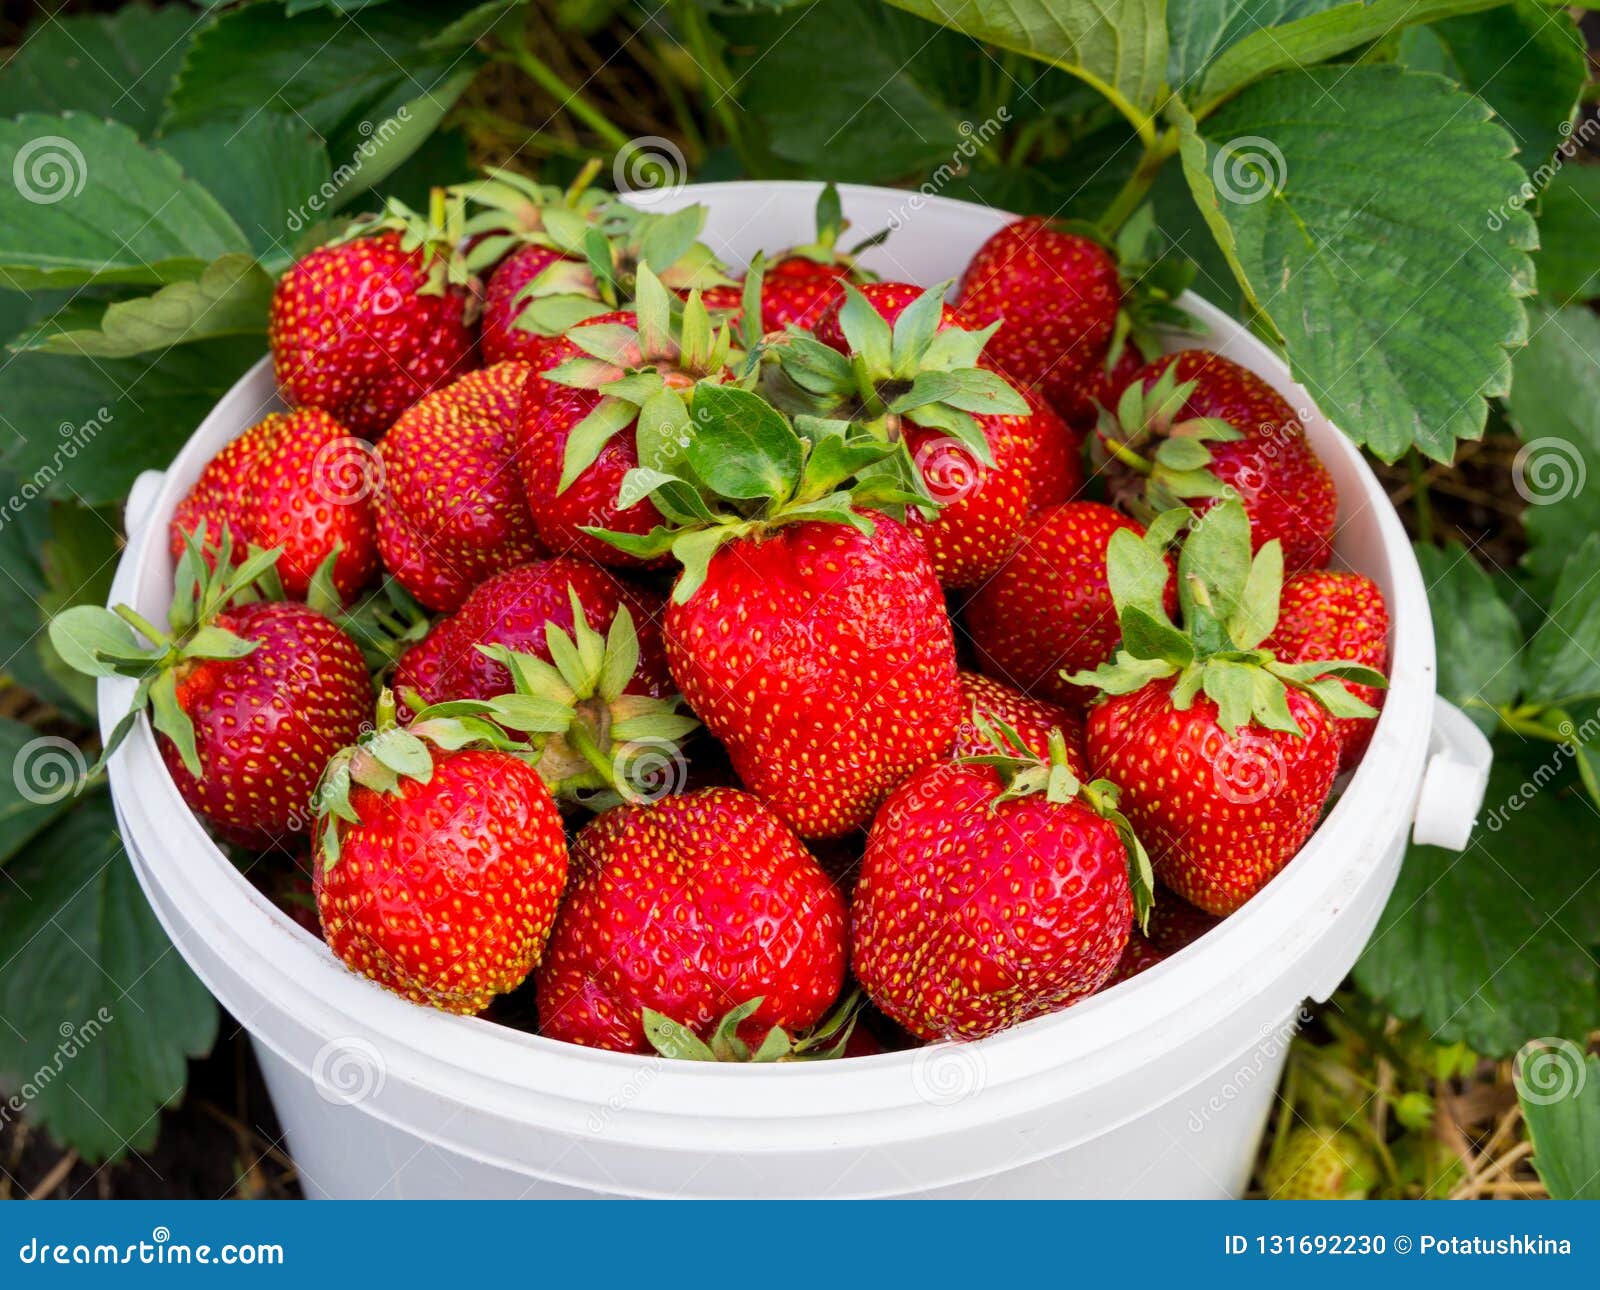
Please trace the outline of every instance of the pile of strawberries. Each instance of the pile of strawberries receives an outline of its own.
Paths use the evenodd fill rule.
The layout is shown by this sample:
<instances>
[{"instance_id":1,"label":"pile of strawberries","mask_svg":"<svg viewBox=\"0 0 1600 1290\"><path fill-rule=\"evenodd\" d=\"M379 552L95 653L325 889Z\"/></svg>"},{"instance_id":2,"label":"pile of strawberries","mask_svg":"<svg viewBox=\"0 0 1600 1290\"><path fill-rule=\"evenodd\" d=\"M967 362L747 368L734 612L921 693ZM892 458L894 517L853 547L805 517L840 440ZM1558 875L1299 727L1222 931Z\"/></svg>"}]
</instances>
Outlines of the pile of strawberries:
<instances>
[{"instance_id":1,"label":"pile of strawberries","mask_svg":"<svg viewBox=\"0 0 1600 1290\"><path fill-rule=\"evenodd\" d=\"M69 610L51 629L64 657L89 673L134 675L178 790L221 839L253 853L288 850L308 867L320 934L347 967L418 1003L474 1014L531 978L540 1034L573 1043L701 1060L812 1060L931 1039L975 1039L1064 1007L1151 966L1251 898L1296 854L1371 733L1386 663L1387 615L1377 587L1357 573L1329 571L1336 493L1293 408L1251 372L1199 348L1147 360L1150 318L1173 319L1112 249L1085 231L1024 218L985 242L956 287L877 280L837 243L845 222L831 187L818 203L818 237L734 278L701 241L704 209L643 214L580 182L563 192L497 172L414 213L396 205L301 259L277 284L269 333L283 403L209 462L171 520L177 596L165 626L123 608Z\"/></svg>"}]
</instances>

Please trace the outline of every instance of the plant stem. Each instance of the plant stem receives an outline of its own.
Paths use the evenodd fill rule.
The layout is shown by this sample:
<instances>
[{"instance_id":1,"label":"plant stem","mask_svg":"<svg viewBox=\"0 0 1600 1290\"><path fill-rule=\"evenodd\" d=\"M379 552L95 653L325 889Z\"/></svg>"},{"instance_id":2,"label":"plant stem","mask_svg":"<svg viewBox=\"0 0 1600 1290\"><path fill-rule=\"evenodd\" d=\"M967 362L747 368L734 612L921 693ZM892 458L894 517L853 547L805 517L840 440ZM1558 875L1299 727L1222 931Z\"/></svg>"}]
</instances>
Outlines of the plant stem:
<instances>
[{"instance_id":1,"label":"plant stem","mask_svg":"<svg viewBox=\"0 0 1600 1290\"><path fill-rule=\"evenodd\" d=\"M1114 233L1138 208L1145 198L1166 161L1178 150L1178 127L1170 127L1156 140L1147 146L1137 166L1098 222L1107 232Z\"/></svg>"},{"instance_id":2,"label":"plant stem","mask_svg":"<svg viewBox=\"0 0 1600 1290\"><path fill-rule=\"evenodd\" d=\"M729 144L742 160L746 160L743 136L732 90L732 77L720 54L713 46L703 11L691 0L668 0L667 6L674 23L690 54L707 79L706 95L710 109L720 125Z\"/></svg>"},{"instance_id":3,"label":"plant stem","mask_svg":"<svg viewBox=\"0 0 1600 1290\"><path fill-rule=\"evenodd\" d=\"M1431 496L1426 477L1426 466L1419 451L1413 445L1407 458L1415 506L1419 539L1425 543L1432 543L1436 537Z\"/></svg>"},{"instance_id":4,"label":"plant stem","mask_svg":"<svg viewBox=\"0 0 1600 1290\"><path fill-rule=\"evenodd\" d=\"M522 32L512 27L503 37L506 51L495 56L516 66L538 85L556 98L562 106L591 128L612 151L622 150L629 142L628 137L576 89L570 86L529 48Z\"/></svg>"}]
</instances>

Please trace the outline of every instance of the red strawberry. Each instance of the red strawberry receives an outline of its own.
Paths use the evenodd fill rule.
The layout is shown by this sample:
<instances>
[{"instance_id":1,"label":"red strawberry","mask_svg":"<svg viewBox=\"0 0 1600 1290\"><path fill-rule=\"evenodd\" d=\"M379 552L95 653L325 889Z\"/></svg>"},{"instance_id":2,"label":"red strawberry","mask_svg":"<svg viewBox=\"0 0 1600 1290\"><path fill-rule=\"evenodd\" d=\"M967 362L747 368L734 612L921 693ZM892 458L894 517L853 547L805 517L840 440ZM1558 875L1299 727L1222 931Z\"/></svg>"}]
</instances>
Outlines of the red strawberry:
<instances>
[{"instance_id":1,"label":"red strawberry","mask_svg":"<svg viewBox=\"0 0 1600 1290\"><path fill-rule=\"evenodd\" d=\"M1059 1010L1099 989L1117 967L1136 914L1129 859L1138 849L1115 818L1115 790L1103 784L1084 789L1070 772L1058 737L1049 762L1019 750L1004 766L957 763L928 767L915 773L887 799L874 821L852 907L852 954L855 974L878 1008L923 1040L982 1038L1036 1016Z\"/></svg>"},{"instance_id":2,"label":"red strawberry","mask_svg":"<svg viewBox=\"0 0 1600 1290\"><path fill-rule=\"evenodd\" d=\"M624 582L605 569L586 562L558 557L533 561L502 572L477 585L456 614L436 622L426 637L400 657L392 685L401 696L412 690L430 705L452 699L485 699L511 691L511 679L505 667L477 647L496 644L549 661L548 627L570 634L574 625L571 597L575 592L589 624L604 635L622 605L630 610L641 648L638 665L625 691L659 697L673 693L660 626L664 605L660 596Z\"/></svg>"},{"instance_id":3,"label":"red strawberry","mask_svg":"<svg viewBox=\"0 0 1600 1290\"><path fill-rule=\"evenodd\" d=\"M1003 227L981 246L967 267L955 300L960 311L979 325L1002 324L986 351L991 362L1018 382L1034 386L1066 417L1083 415L1075 394L1084 376L1102 363L1112 340L1122 293L1116 260L1100 243L1057 227L1045 218L1027 217Z\"/></svg>"},{"instance_id":4,"label":"red strawberry","mask_svg":"<svg viewBox=\"0 0 1600 1290\"><path fill-rule=\"evenodd\" d=\"M572 882L537 978L542 1034L558 1040L621 1051L648 1052L646 1008L707 1040L729 1011L759 998L760 1004L737 1020L738 1037L758 1046L773 1027L802 1030L822 1018L843 985L846 954L844 901L809 853L773 813L745 792L714 788L648 803L618 806L587 825L574 840Z\"/></svg>"},{"instance_id":5,"label":"red strawberry","mask_svg":"<svg viewBox=\"0 0 1600 1290\"><path fill-rule=\"evenodd\" d=\"M1298 413L1260 377L1220 355L1205 350L1186 350L1164 356L1142 370L1102 426L1101 437L1115 457L1110 472L1125 492L1142 490L1148 506L1159 512L1181 502L1203 512L1226 487L1238 497L1250 519L1255 550L1274 538L1282 543L1286 569L1323 568L1331 557L1338 502L1333 479L1311 450Z\"/></svg>"},{"instance_id":6,"label":"red strawberry","mask_svg":"<svg viewBox=\"0 0 1600 1290\"><path fill-rule=\"evenodd\" d=\"M481 336L484 363L494 363L514 359L528 363L537 372L551 367L550 353L560 342L560 334L545 334L516 324L526 306L525 289L554 264L573 262L551 247L529 244L520 247L504 258L490 276L486 287Z\"/></svg>"},{"instance_id":7,"label":"red strawberry","mask_svg":"<svg viewBox=\"0 0 1600 1290\"><path fill-rule=\"evenodd\" d=\"M1307 662L1318 659L1349 659L1382 672L1387 671L1389 619L1384 597L1375 583L1361 574L1345 571L1307 571L1288 578L1283 587L1277 624L1264 644L1288 662ZM1369 743L1376 721L1369 718L1340 718L1334 722L1341 744L1341 770L1355 766ZM1382 708L1383 690L1350 682L1348 688L1354 696L1374 709Z\"/></svg>"},{"instance_id":8,"label":"red strawberry","mask_svg":"<svg viewBox=\"0 0 1600 1290\"><path fill-rule=\"evenodd\" d=\"M957 731L952 757L960 759L984 755L993 751L991 741L973 718L973 713L990 723L1003 723L1021 736L1026 746L1038 757L1047 757L1051 730L1062 730L1069 769L1080 779L1087 775L1082 718L1064 708L1035 699L981 674L962 671L958 677L966 715Z\"/></svg>"},{"instance_id":9,"label":"red strawberry","mask_svg":"<svg viewBox=\"0 0 1600 1290\"><path fill-rule=\"evenodd\" d=\"M1164 955L1172 955L1185 948L1215 928L1222 920L1217 916L1198 909L1170 893L1163 893L1154 906L1145 934L1153 947Z\"/></svg>"},{"instance_id":10,"label":"red strawberry","mask_svg":"<svg viewBox=\"0 0 1600 1290\"><path fill-rule=\"evenodd\" d=\"M393 725L391 699L373 736L331 761L318 794L323 817L313 880L326 941L346 967L409 999L455 1013L480 1013L495 996L517 987L541 957L567 878L567 849L560 816L540 776L520 757L492 747L462 746L467 734L458 724L423 714L404 731Z\"/></svg>"},{"instance_id":11,"label":"red strawberry","mask_svg":"<svg viewBox=\"0 0 1600 1290\"><path fill-rule=\"evenodd\" d=\"M209 462L188 494L176 506L170 526L170 549L175 560L185 550L185 535L203 527L203 541L211 547L219 544L224 524L236 539L235 557L242 560L249 546L284 549L276 567L284 589L291 598L304 599L315 570L338 549L331 571L333 586L347 600L371 579L379 564L371 495L378 480L374 451L319 408L305 408L286 413L272 413L235 439Z\"/></svg>"},{"instance_id":12,"label":"red strawberry","mask_svg":"<svg viewBox=\"0 0 1600 1290\"><path fill-rule=\"evenodd\" d=\"M514 462L514 431L522 389L530 370L524 363L510 362L477 371L419 401L397 421L379 445L384 485L377 502L379 546L386 566L406 589L429 609L448 611L460 606L474 586L496 571L542 554Z\"/></svg>"},{"instance_id":13,"label":"red strawberry","mask_svg":"<svg viewBox=\"0 0 1600 1290\"><path fill-rule=\"evenodd\" d=\"M1164 961L1167 954L1135 930L1130 936L1129 940L1112 973L1105 983L1106 988L1132 978Z\"/></svg>"},{"instance_id":14,"label":"red strawberry","mask_svg":"<svg viewBox=\"0 0 1600 1290\"><path fill-rule=\"evenodd\" d=\"M1121 636L1106 574L1106 551L1113 534L1125 530L1142 537L1145 531L1138 523L1097 502L1072 502L1042 511L1022 533L1021 541L1000 569L967 602L963 616L984 671L1029 694L1080 709L1093 692L1065 680L1063 674L1092 669L1111 659ZM1170 587L1166 601L1169 612L1177 603Z\"/></svg>"},{"instance_id":15,"label":"red strawberry","mask_svg":"<svg viewBox=\"0 0 1600 1290\"><path fill-rule=\"evenodd\" d=\"M419 398L453 381L475 365L477 297L459 257L440 202L427 223L392 201L388 216L364 225L297 261L278 282L271 305L269 336L278 383L286 402L325 409L354 434L373 439Z\"/></svg>"},{"instance_id":16,"label":"red strawberry","mask_svg":"<svg viewBox=\"0 0 1600 1290\"><path fill-rule=\"evenodd\" d=\"M665 630L671 672L691 709L724 744L742 781L804 838L837 837L863 825L882 798L910 771L947 753L961 715L953 636L924 545L895 520L860 508L905 497L892 476L870 471L897 451L892 445L821 437L813 444L758 394L701 382L681 417L694 429L681 449L661 440L649 465L657 494L674 512L676 523L645 539L618 533L611 538L640 557L670 551L684 564L667 611Z\"/></svg>"},{"instance_id":17,"label":"red strawberry","mask_svg":"<svg viewBox=\"0 0 1600 1290\"><path fill-rule=\"evenodd\" d=\"M1115 661L1073 680L1099 684L1109 695L1089 713L1088 748L1092 769L1122 787L1124 809L1149 848L1162 882L1194 906L1223 916L1239 908L1294 856L1314 828L1336 773L1339 749L1333 718L1365 711L1334 677L1382 685L1382 676L1350 662L1286 663L1260 645L1277 614L1283 555L1274 541L1250 560L1250 524L1240 503L1227 499L1196 520L1179 556L1178 577L1184 628L1172 625L1154 590L1164 582L1167 565L1155 546L1118 533L1110 545L1107 561L1123 630L1123 649Z\"/></svg>"},{"instance_id":18,"label":"red strawberry","mask_svg":"<svg viewBox=\"0 0 1600 1290\"><path fill-rule=\"evenodd\" d=\"M1016 389L987 368L983 333L965 332L937 289L928 291L898 283L869 283L821 319L816 340L855 357L847 364L818 353L816 343L792 336L777 352L787 374L805 393L794 409L812 411L811 401L822 398L826 415L852 418L889 442L902 438L916 478L940 509L932 520L916 512L910 522L927 542L942 584L948 587L974 586L992 575L1015 543L1017 531L1035 510L1064 501L1082 484L1077 438L1034 391ZM922 398L898 412L897 402L913 398L911 383L919 377L949 386L939 398Z\"/></svg>"},{"instance_id":19,"label":"red strawberry","mask_svg":"<svg viewBox=\"0 0 1600 1290\"><path fill-rule=\"evenodd\" d=\"M356 643L330 619L300 603L250 600L254 583L270 567L276 552L257 553L232 569L231 539L225 530L220 549L202 554L197 540L178 565L170 636L147 624L139 630L151 643L144 649L122 618L99 606L81 606L62 613L51 623L51 638L64 658L95 676L119 672L141 678L134 709L113 734L102 757L109 757L125 736L135 714L149 704L162 758L185 801L230 841L261 850L311 828L313 788L329 756L357 737L372 712L372 696L366 666ZM111 645L118 651L112 660L97 652Z\"/></svg>"}]
</instances>

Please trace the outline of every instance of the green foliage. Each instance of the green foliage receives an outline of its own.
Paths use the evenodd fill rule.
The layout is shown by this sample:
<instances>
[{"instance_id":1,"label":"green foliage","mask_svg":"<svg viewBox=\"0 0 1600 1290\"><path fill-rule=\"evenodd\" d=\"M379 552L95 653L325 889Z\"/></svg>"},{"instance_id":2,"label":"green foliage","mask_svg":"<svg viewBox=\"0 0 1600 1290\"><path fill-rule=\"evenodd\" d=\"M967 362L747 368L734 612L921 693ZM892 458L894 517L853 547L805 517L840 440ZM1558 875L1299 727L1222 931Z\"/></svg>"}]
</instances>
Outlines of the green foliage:
<instances>
[{"instance_id":1,"label":"green foliage","mask_svg":"<svg viewBox=\"0 0 1600 1290\"><path fill-rule=\"evenodd\" d=\"M1420 543L1415 548L1434 619L1438 670L1437 693L1462 708L1488 734L1499 724L1494 710L1514 702L1520 692L1522 632L1514 613L1500 596L1492 579L1465 548L1454 542L1442 548Z\"/></svg>"},{"instance_id":2,"label":"green foliage","mask_svg":"<svg viewBox=\"0 0 1600 1290\"><path fill-rule=\"evenodd\" d=\"M1551 304L1563 304L1600 298L1600 166L1568 163L1555 173L1540 194L1538 211L1541 245L1534 258L1541 295Z\"/></svg>"},{"instance_id":3,"label":"green foliage","mask_svg":"<svg viewBox=\"0 0 1600 1290\"><path fill-rule=\"evenodd\" d=\"M1533 1163L1553 1200L1600 1200L1600 1056L1583 1056L1577 1045L1567 1044L1525 1052L1517 1073L1519 1099L1535 1151Z\"/></svg>"}]
</instances>

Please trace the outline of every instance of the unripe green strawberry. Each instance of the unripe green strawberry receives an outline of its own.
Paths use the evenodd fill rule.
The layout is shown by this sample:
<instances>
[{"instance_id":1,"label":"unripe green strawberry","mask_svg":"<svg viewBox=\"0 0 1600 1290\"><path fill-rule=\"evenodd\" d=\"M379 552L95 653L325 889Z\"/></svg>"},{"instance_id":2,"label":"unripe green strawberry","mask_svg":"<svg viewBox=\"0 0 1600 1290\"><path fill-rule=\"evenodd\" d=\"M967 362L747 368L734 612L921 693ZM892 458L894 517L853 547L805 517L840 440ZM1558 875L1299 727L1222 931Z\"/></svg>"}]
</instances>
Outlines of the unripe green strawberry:
<instances>
[{"instance_id":1,"label":"unripe green strawberry","mask_svg":"<svg viewBox=\"0 0 1600 1290\"><path fill-rule=\"evenodd\" d=\"M1263 1181L1266 1197L1278 1200L1367 1200L1379 1181L1380 1171L1372 1152L1352 1131L1325 1130L1312 1126L1297 1126L1288 1130L1286 1142L1279 1145L1277 1158L1272 1162Z\"/></svg>"}]
</instances>

